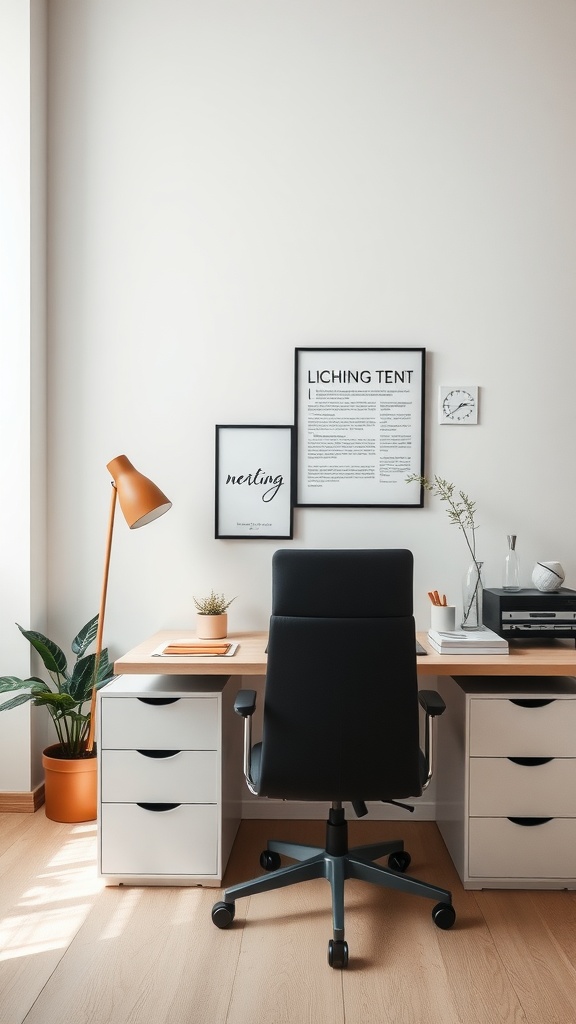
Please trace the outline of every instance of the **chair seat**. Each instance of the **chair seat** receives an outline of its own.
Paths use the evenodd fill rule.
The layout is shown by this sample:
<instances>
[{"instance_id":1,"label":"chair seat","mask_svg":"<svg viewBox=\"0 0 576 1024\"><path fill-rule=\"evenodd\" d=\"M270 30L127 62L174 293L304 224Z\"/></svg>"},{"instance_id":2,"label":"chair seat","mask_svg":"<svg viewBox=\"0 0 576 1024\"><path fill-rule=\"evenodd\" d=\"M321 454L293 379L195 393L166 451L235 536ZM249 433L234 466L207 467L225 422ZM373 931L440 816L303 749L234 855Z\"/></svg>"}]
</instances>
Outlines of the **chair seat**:
<instances>
[{"instance_id":1,"label":"chair seat","mask_svg":"<svg viewBox=\"0 0 576 1024\"><path fill-rule=\"evenodd\" d=\"M260 742L252 747L250 760L252 781L257 794L262 795L260 791L261 766L262 756L262 743ZM423 787L428 777L428 765L424 753L419 749L419 771L421 787ZM406 799L415 794L400 794L394 793L393 797L384 795L379 798L383 801L390 799ZM358 799L363 799L359 794Z\"/></svg>"}]
</instances>

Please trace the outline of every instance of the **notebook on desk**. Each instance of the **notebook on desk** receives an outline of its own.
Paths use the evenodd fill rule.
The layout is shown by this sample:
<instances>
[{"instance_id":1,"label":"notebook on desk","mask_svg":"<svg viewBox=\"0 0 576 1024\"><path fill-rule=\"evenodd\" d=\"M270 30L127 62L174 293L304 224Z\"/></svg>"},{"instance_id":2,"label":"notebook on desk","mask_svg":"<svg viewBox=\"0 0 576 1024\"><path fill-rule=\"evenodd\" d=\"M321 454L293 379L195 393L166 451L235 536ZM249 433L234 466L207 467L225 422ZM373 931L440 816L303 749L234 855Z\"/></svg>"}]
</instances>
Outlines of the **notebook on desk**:
<instances>
[{"instance_id":1,"label":"notebook on desk","mask_svg":"<svg viewBox=\"0 0 576 1024\"><path fill-rule=\"evenodd\" d=\"M151 657L230 657L234 655L240 645L236 642L218 641L200 641L193 638L189 639L183 638L164 643L152 651Z\"/></svg>"}]
</instances>

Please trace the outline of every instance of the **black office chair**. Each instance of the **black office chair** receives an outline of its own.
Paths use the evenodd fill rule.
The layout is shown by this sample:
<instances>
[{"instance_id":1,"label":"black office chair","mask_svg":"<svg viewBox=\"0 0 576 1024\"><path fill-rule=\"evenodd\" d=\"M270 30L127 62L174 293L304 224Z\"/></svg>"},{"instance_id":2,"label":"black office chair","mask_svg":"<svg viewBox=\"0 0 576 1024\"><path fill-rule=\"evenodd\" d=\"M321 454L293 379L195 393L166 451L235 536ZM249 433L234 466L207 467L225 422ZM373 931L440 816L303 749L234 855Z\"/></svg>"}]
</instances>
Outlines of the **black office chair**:
<instances>
[{"instance_id":1,"label":"black office chair","mask_svg":"<svg viewBox=\"0 0 576 1024\"><path fill-rule=\"evenodd\" d=\"M249 789L257 795L291 800L330 801L325 849L271 840L259 861L269 874L227 888L212 912L213 922L222 929L232 924L236 899L315 878L326 877L331 883L334 936L329 942L328 959L331 967L346 968L349 948L344 937L344 880L349 877L440 901L431 912L436 926L447 930L456 921L450 892L404 875L411 859L401 840L375 843L349 849L343 801L351 802L357 815L366 814L365 800L392 802L420 796L432 773L432 719L446 707L437 692L417 690L415 626L413 616L413 555L407 550L363 550L278 550L273 557L273 589L264 702L262 742L251 747L251 719L256 703L256 691L244 690L238 693L235 708L245 719L244 768ZM419 749L419 701L426 714L425 753ZM280 853L299 862L280 869ZM387 855L388 867L373 862Z\"/></svg>"}]
</instances>

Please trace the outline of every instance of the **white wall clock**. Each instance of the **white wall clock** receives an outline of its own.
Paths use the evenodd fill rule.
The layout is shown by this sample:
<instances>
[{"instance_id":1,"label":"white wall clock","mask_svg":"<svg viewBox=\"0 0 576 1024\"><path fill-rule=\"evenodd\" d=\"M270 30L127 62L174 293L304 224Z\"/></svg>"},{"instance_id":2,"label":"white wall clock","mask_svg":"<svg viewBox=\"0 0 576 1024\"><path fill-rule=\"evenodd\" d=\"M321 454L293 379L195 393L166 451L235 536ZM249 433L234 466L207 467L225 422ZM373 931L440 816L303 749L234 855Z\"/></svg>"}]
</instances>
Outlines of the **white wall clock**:
<instances>
[{"instance_id":1,"label":"white wall clock","mask_svg":"<svg viewBox=\"0 0 576 1024\"><path fill-rule=\"evenodd\" d=\"M478 424L478 386L456 385L452 386L439 386L439 420L440 424L467 425Z\"/></svg>"}]
</instances>

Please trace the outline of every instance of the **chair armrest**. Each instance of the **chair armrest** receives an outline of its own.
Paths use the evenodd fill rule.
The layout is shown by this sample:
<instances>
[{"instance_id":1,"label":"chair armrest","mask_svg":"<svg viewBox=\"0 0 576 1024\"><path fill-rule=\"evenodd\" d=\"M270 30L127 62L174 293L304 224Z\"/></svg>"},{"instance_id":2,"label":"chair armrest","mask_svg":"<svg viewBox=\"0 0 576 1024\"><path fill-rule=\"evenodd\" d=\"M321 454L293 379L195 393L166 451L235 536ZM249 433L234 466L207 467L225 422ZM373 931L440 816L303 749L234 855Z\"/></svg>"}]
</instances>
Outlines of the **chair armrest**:
<instances>
[{"instance_id":1,"label":"chair armrest","mask_svg":"<svg viewBox=\"0 0 576 1024\"><path fill-rule=\"evenodd\" d=\"M426 717L425 724L425 747L424 754L427 770L427 776L423 784L422 789L426 789L430 782L434 771L434 718L441 716L446 709L445 702L438 692L433 690L423 690L418 693L419 702L425 712Z\"/></svg>"},{"instance_id":2,"label":"chair armrest","mask_svg":"<svg viewBox=\"0 0 576 1024\"><path fill-rule=\"evenodd\" d=\"M235 712L245 718L246 718L254 714L256 707L256 697L257 695L255 690L239 690L235 698L234 707Z\"/></svg>"},{"instance_id":3,"label":"chair armrest","mask_svg":"<svg viewBox=\"0 0 576 1024\"><path fill-rule=\"evenodd\" d=\"M239 690L234 701L234 711L244 718L244 738L243 743L244 747L243 758L244 774L247 786L252 794L257 795L257 790L252 775L251 765L252 755L252 717L256 708L256 690Z\"/></svg>"},{"instance_id":4,"label":"chair armrest","mask_svg":"<svg viewBox=\"0 0 576 1024\"><path fill-rule=\"evenodd\" d=\"M446 706L444 701L438 692L433 690L421 690L418 694L419 702L426 714L432 717L441 715L445 711Z\"/></svg>"}]
</instances>

